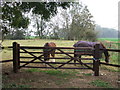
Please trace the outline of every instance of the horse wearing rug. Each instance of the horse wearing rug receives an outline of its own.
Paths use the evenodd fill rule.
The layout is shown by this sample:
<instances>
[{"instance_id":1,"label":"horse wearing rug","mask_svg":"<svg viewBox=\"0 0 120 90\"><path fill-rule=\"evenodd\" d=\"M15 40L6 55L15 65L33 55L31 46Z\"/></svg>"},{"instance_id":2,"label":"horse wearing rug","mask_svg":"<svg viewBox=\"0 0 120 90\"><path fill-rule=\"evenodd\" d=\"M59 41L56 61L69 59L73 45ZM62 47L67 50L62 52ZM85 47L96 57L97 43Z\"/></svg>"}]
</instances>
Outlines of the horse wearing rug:
<instances>
[{"instance_id":1,"label":"horse wearing rug","mask_svg":"<svg viewBox=\"0 0 120 90\"><path fill-rule=\"evenodd\" d=\"M49 61L48 57L49 58L50 58L50 54L54 59L55 55L55 49L43 49L44 61ZM45 43L44 47L56 47L56 44L53 42L48 42L50 43ZM51 62L55 62L55 58L54 60L53 58Z\"/></svg>"},{"instance_id":2,"label":"horse wearing rug","mask_svg":"<svg viewBox=\"0 0 120 90\"><path fill-rule=\"evenodd\" d=\"M100 51L100 59L102 57L102 53L104 53L105 57L105 62L108 63L109 63L109 56L110 56L107 50L106 51L106 47L100 42L95 42L83 41L79 41L72 46L77 47L93 47L93 49L95 45L99 43L100 45L100 49L104 49ZM74 54L74 57L80 57L81 59L81 55ZM79 51L75 51L73 52L77 52Z\"/></svg>"}]
</instances>

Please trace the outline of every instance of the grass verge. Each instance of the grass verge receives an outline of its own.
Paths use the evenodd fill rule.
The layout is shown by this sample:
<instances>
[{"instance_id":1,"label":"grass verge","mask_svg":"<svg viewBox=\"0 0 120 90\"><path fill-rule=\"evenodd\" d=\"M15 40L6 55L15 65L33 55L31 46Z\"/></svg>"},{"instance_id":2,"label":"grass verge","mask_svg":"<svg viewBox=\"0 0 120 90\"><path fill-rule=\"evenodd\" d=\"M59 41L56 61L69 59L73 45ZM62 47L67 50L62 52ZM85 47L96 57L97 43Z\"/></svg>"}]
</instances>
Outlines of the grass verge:
<instances>
[{"instance_id":1,"label":"grass verge","mask_svg":"<svg viewBox=\"0 0 120 90\"><path fill-rule=\"evenodd\" d=\"M77 73L77 71L73 70L61 71L63 70L42 70L34 68L25 70L27 72L41 72L51 75L56 76L62 78L62 77L75 76Z\"/></svg>"},{"instance_id":2,"label":"grass verge","mask_svg":"<svg viewBox=\"0 0 120 90\"><path fill-rule=\"evenodd\" d=\"M110 88L114 88L108 83L100 80L95 80L91 82L90 83L90 84L98 87Z\"/></svg>"}]
</instances>

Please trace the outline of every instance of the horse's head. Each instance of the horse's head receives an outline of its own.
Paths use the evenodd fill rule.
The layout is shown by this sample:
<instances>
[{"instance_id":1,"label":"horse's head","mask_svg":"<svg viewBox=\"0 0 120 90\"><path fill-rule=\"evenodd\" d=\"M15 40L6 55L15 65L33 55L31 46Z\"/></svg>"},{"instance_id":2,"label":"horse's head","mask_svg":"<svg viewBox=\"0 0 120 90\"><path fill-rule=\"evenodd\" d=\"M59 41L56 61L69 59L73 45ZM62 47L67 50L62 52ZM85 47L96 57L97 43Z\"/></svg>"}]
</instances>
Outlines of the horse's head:
<instances>
[{"instance_id":1,"label":"horse's head","mask_svg":"<svg viewBox=\"0 0 120 90\"><path fill-rule=\"evenodd\" d=\"M108 63L109 63L109 59L110 55L107 50L105 46L104 46L102 42L100 42L101 47L99 48L103 49L103 50L105 57L105 62Z\"/></svg>"},{"instance_id":2,"label":"horse's head","mask_svg":"<svg viewBox=\"0 0 120 90\"><path fill-rule=\"evenodd\" d=\"M109 63L110 59L109 61L110 55L106 49L105 52L106 53L105 56L105 62L108 63Z\"/></svg>"},{"instance_id":3,"label":"horse's head","mask_svg":"<svg viewBox=\"0 0 120 90\"><path fill-rule=\"evenodd\" d=\"M48 41L47 43L45 43L44 47L50 46L49 45Z\"/></svg>"}]
</instances>

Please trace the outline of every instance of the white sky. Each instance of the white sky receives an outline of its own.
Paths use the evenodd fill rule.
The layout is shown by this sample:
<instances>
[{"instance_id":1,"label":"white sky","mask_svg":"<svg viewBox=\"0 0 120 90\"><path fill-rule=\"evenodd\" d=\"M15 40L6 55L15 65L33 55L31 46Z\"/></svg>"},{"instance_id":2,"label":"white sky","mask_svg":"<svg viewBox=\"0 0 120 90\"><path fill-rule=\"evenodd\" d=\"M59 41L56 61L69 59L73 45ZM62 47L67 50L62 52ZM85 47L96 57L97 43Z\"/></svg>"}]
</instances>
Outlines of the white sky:
<instances>
[{"instance_id":1,"label":"white sky","mask_svg":"<svg viewBox=\"0 0 120 90\"><path fill-rule=\"evenodd\" d=\"M79 0L82 1L83 4L87 5L89 10L93 16L94 17L93 20L94 20L96 24L103 26L101 27L106 27L111 28L118 29L118 3L120 0Z\"/></svg>"}]
</instances>

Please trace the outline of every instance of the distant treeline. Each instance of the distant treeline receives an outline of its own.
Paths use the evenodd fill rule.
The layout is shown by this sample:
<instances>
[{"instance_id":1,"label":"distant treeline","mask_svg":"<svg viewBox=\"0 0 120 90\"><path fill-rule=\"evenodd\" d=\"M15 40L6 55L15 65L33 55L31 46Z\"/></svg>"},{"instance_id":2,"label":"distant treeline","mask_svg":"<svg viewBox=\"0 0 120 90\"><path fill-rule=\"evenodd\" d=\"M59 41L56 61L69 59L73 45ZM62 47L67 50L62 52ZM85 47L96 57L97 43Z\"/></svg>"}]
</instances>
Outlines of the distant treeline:
<instances>
[{"instance_id":1,"label":"distant treeline","mask_svg":"<svg viewBox=\"0 0 120 90\"><path fill-rule=\"evenodd\" d=\"M117 32L119 31L118 30L110 28L107 28L96 25L96 31L98 32L98 36L97 34L98 38L118 38L118 33L119 33L120 33L120 32Z\"/></svg>"}]
</instances>

